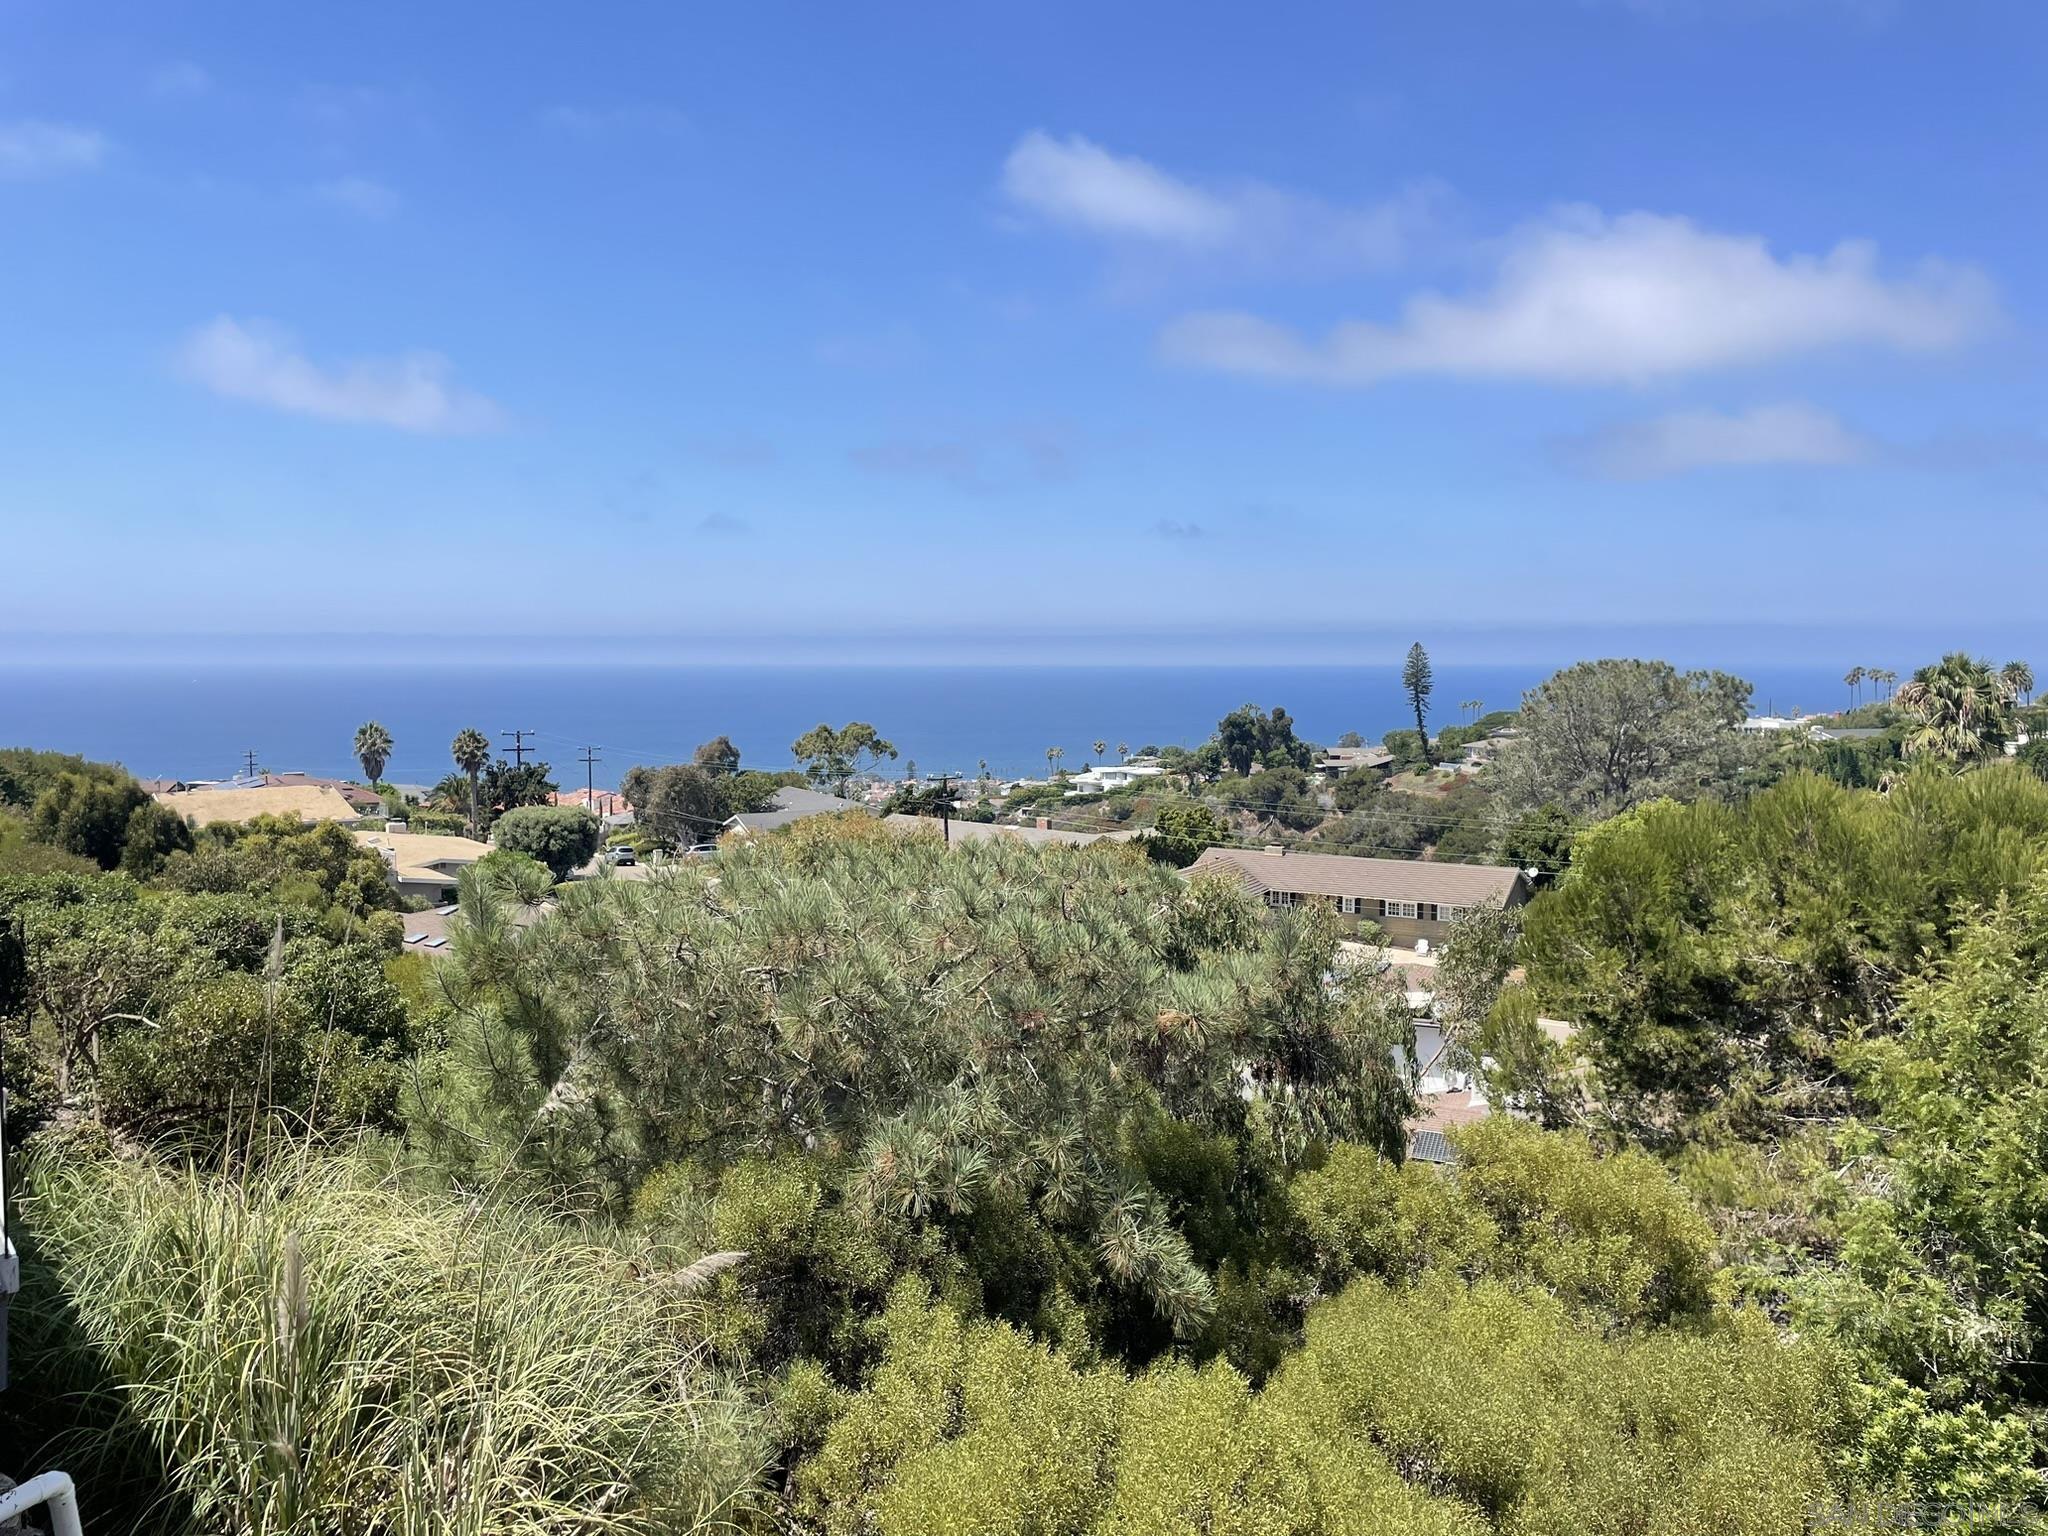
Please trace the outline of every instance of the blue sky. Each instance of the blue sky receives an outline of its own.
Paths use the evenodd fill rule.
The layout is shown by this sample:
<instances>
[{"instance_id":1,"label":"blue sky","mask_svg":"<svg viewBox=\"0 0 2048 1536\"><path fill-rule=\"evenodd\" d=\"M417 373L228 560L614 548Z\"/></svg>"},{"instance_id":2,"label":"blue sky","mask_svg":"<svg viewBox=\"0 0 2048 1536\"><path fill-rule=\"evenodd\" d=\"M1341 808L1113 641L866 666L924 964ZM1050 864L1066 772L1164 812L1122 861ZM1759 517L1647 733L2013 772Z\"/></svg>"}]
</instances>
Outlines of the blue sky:
<instances>
[{"instance_id":1,"label":"blue sky","mask_svg":"<svg viewBox=\"0 0 2048 1536\"><path fill-rule=\"evenodd\" d=\"M1327 661L1349 635L1471 625L1712 625L2030 624L2048 555L2043 241L2048 7L1902 0L1554 0L1312 7L1149 5L703 7L78 5L0 2L0 525L8 560L0 634L288 632L668 638L677 644L1027 655L1043 635L1107 660L1151 646L1229 654L1242 642Z\"/></svg>"}]
</instances>

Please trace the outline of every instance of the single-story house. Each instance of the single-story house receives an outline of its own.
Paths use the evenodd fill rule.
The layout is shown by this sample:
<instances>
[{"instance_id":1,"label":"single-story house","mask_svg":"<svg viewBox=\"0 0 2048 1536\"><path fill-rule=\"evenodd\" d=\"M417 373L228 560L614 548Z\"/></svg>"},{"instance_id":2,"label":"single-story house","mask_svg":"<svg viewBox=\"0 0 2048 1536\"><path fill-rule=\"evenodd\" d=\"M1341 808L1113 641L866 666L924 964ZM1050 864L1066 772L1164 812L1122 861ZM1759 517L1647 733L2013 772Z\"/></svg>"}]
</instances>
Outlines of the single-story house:
<instances>
[{"instance_id":1,"label":"single-story house","mask_svg":"<svg viewBox=\"0 0 2048 1536\"><path fill-rule=\"evenodd\" d=\"M1102 764L1068 776L1066 782L1069 794L1100 793L1125 787L1145 779L1163 776L1163 769L1152 763L1124 763L1120 764Z\"/></svg>"},{"instance_id":2,"label":"single-story house","mask_svg":"<svg viewBox=\"0 0 2048 1536\"><path fill-rule=\"evenodd\" d=\"M1084 845L1103 840L1128 840L1138 834L1131 832L1098 832L1076 831L1051 827L1045 818L1038 818L1035 825L999 822L952 821L950 836L955 843L1000 840L1020 842L1031 845ZM928 831L935 836L942 835L941 822L936 818L893 813L883 818L884 824L907 835Z\"/></svg>"},{"instance_id":3,"label":"single-story house","mask_svg":"<svg viewBox=\"0 0 2048 1536\"><path fill-rule=\"evenodd\" d=\"M260 816L281 816L307 824L329 821L354 822L363 814L336 790L323 785L304 784L214 789L195 789L155 795L155 800L196 825L245 822Z\"/></svg>"},{"instance_id":4,"label":"single-story house","mask_svg":"<svg viewBox=\"0 0 2048 1536\"><path fill-rule=\"evenodd\" d=\"M382 810L383 798L379 792L367 786L338 778L310 775L301 771L267 772L257 781L263 787L323 787L335 790L361 813L365 814Z\"/></svg>"},{"instance_id":5,"label":"single-story house","mask_svg":"<svg viewBox=\"0 0 2048 1536\"><path fill-rule=\"evenodd\" d=\"M812 816L835 814L865 809L860 803L803 787L788 786L776 790L766 810L735 814L725 824L725 830L750 835L775 829ZM704 840L709 841L715 834L715 829L703 828Z\"/></svg>"},{"instance_id":6,"label":"single-story house","mask_svg":"<svg viewBox=\"0 0 2048 1536\"><path fill-rule=\"evenodd\" d=\"M423 953L435 959L451 953L452 923L460 920L459 908L453 901L424 911L404 914L405 930L401 947L407 953ZM509 912L510 923L516 928L529 927L557 909L551 899L534 906L514 905Z\"/></svg>"},{"instance_id":7,"label":"single-story house","mask_svg":"<svg viewBox=\"0 0 2048 1536\"><path fill-rule=\"evenodd\" d=\"M1314 772L1333 781L1353 771L1370 770L1385 773L1392 763L1392 754L1383 746L1359 746L1355 747L1334 747L1325 749L1314 763Z\"/></svg>"},{"instance_id":8,"label":"single-story house","mask_svg":"<svg viewBox=\"0 0 2048 1536\"><path fill-rule=\"evenodd\" d=\"M1189 867L1188 874L1216 873L1230 876L1274 908L1289 908L1316 901L1329 904L1345 917L1377 923L1392 942L1407 944L1419 939L1440 942L1448 935L1450 923L1466 909L1482 906L1502 908L1523 904L1531 895L1526 875L1514 867L1384 859L1311 853L1279 847L1256 849L1210 847Z\"/></svg>"},{"instance_id":9,"label":"single-story house","mask_svg":"<svg viewBox=\"0 0 2048 1536\"><path fill-rule=\"evenodd\" d=\"M356 842L379 853L386 863L389 880L400 894L445 904L455 900L459 873L492 851L491 844L457 835L384 830L354 832Z\"/></svg>"}]
</instances>

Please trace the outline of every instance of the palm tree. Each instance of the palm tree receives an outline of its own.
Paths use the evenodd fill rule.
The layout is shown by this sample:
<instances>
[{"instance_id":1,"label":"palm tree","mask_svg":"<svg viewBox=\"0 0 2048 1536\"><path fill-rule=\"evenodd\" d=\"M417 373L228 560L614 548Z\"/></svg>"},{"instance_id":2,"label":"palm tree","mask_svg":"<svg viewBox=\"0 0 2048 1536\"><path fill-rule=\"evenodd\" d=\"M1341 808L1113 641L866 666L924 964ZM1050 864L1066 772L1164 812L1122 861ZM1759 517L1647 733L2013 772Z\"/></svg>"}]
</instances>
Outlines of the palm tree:
<instances>
[{"instance_id":1,"label":"palm tree","mask_svg":"<svg viewBox=\"0 0 2048 1536\"><path fill-rule=\"evenodd\" d=\"M353 743L354 755L362 766L367 782L373 785L380 781L394 746L393 738L387 729L374 720L361 725L355 734Z\"/></svg>"},{"instance_id":2,"label":"palm tree","mask_svg":"<svg viewBox=\"0 0 2048 1536\"><path fill-rule=\"evenodd\" d=\"M2014 696L2022 702L2029 702L2034 685L2033 675L2028 664L2020 660L2013 660L2005 664L2000 674Z\"/></svg>"},{"instance_id":3,"label":"palm tree","mask_svg":"<svg viewBox=\"0 0 2048 1536\"><path fill-rule=\"evenodd\" d=\"M1859 695L1858 691L1866 676L1866 670L1860 666L1854 666L1844 676L1844 684L1850 691L1852 709L1857 705Z\"/></svg>"},{"instance_id":4,"label":"palm tree","mask_svg":"<svg viewBox=\"0 0 2048 1536\"><path fill-rule=\"evenodd\" d=\"M1130 753L1130 749L1127 742L1119 742L1117 745L1117 751L1120 763L1127 761Z\"/></svg>"},{"instance_id":5,"label":"palm tree","mask_svg":"<svg viewBox=\"0 0 2048 1536\"><path fill-rule=\"evenodd\" d=\"M1094 755L1098 761L1104 758L1107 752L1107 742L1103 740L1097 740L1092 744Z\"/></svg>"},{"instance_id":6,"label":"palm tree","mask_svg":"<svg viewBox=\"0 0 2048 1536\"><path fill-rule=\"evenodd\" d=\"M473 838L479 834L479 776L489 762L491 749L488 738L476 728L465 728L453 739L451 751L454 762L468 779L469 831Z\"/></svg>"},{"instance_id":7,"label":"palm tree","mask_svg":"<svg viewBox=\"0 0 2048 1536\"><path fill-rule=\"evenodd\" d=\"M2014 733L2011 680L1963 652L1944 656L1940 662L1919 669L1895 694L1896 703L1919 722L1902 744L1908 756L1934 756L1961 765L1999 752Z\"/></svg>"},{"instance_id":8,"label":"palm tree","mask_svg":"<svg viewBox=\"0 0 2048 1536\"><path fill-rule=\"evenodd\" d=\"M1059 746L1048 747L1046 754L1051 776L1055 778L1059 777L1058 763L1060 759L1064 757L1064 748Z\"/></svg>"}]
</instances>

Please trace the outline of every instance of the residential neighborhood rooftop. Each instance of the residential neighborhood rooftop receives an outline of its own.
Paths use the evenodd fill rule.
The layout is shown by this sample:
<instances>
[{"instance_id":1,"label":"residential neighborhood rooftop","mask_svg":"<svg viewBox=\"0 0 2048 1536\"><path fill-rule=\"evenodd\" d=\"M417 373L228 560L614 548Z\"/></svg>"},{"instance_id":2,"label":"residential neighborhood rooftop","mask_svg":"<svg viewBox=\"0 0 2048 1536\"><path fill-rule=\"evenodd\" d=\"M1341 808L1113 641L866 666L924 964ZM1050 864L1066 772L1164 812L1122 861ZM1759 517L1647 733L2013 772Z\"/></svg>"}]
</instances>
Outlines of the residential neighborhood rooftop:
<instances>
[{"instance_id":1,"label":"residential neighborhood rooftop","mask_svg":"<svg viewBox=\"0 0 2048 1536\"><path fill-rule=\"evenodd\" d=\"M1285 891L1303 895L1408 900L1448 906L1505 905L1524 875L1514 867L1304 853L1293 849L1271 850L1213 847L1206 849L1189 869L1190 874L1212 871L1233 874L1253 892Z\"/></svg>"},{"instance_id":2,"label":"residential neighborhood rooftop","mask_svg":"<svg viewBox=\"0 0 2048 1536\"><path fill-rule=\"evenodd\" d=\"M234 789L197 789L158 794L154 798L162 805L199 825L244 822L260 816L284 816L307 824L325 821L354 822L362 813L335 789L322 785L277 785Z\"/></svg>"},{"instance_id":3,"label":"residential neighborhood rooftop","mask_svg":"<svg viewBox=\"0 0 2048 1536\"><path fill-rule=\"evenodd\" d=\"M811 816L865 809L860 803L807 788L791 786L777 789L768 810L736 814L726 823L729 828L748 833L764 832ZM704 828L707 840L713 833L712 828Z\"/></svg>"},{"instance_id":4,"label":"residential neighborhood rooftop","mask_svg":"<svg viewBox=\"0 0 2048 1536\"><path fill-rule=\"evenodd\" d=\"M353 833L357 842L384 855L402 880L424 882L443 876L475 862L492 851L492 845L462 835L360 830Z\"/></svg>"}]
</instances>

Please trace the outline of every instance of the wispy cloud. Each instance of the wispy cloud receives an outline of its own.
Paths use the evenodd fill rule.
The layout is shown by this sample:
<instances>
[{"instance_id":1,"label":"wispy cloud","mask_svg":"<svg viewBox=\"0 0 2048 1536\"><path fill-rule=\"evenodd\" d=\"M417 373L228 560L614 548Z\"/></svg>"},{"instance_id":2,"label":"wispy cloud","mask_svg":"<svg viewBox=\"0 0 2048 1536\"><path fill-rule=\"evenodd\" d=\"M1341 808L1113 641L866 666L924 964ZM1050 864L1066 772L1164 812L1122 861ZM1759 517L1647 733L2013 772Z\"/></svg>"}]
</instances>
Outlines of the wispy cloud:
<instances>
[{"instance_id":1,"label":"wispy cloud","mask_svg":"<svg viewBox=\"0 0 2048 1536\"><path fill-rule=\"evenodd\" d=\"M742 430L723 433L702 433L691 436L686 441L687 448L698 457L728 468L760 468L775 464L779 459L779 451L775 443L756 433Z\"/></svg>"},{"instance_id":2,"label":"wispy cloud","mask_svg":"<svg viewBox=\"0 0 2048 1536\"><path fill-rule=\"evenodd\" d=\"M314 197L325 204L365 219L380 221L392 217L400 208L402 199L394 189L373 179L350 175L318 183L311 190Z\"/></svg>"},{"instance_id":3,"label":"wispy cloud","mask_svg":"<svg viewBox=\"0 0 2048 1536\"><path fill-rule=\"evenodd\" d=\"M859 467L875 474L938 478L966 491L987 489L982 472L981 448L962 439L942 439L897 437L853 449L848 457Z\"/></svg>"},{"instance_id":4,"label":"wispy cloud","mask_svg":"<svg viewBox=\"0 0 2048 1536\"><path fill-rule=\"evenodd\" d=\"M1205 528L1199 523L1171 518L1162 518L1155 523L1152 530L1156 535L1167 540L1183 542L1199 539L1205 535Z\"/></svg>"},{"instance_id":5,"label":"wispy cloud","mask_svg":"<svg viewBox=\"0 0 2048 1536\"><path fill-rule=\"evenodd\" d=\"M815 344L814 354L819 362L831 367L870 372L889 372L916 365L926 358L928 350L922 337L911 327L899 323L868 331L841 333L823 337Z\"/></svg>"},{"instance_id":6,"label":"wispy cloud","mask_svg":"<svg viewBox=\"0 0 2048 1536\"><path fill-rule=\"evenodd\" d=\"M1066 424L1054 423L991 426L950 433L898 435L852 449L848 456L855 465L873 474L941 480L959 490L977 493L1001 490L1020 484L1045 484L1067 479L1074 473L1080 435Z\"/></svg>"},{"instance_id":7,"label":"wispy cloud","mask_svg":"<svg viewBox=\"0 0 2048 1536\"><path fill-rule=\"evenodd\" d=\"M453 384L448 360L432 352L411 352L396 357L360 359L323 367L303 355L290 335L270 325L222 316L191 333L179 351L178 362L185 376L222 396L329 421L379 425L413 433L443 435L488 432L503 425L503 412L491 400Z\"/></svg>"},{"instance_id":8,"label":"wispy cloud","mask_svg":"<svg viewBox=\"0 0 2048 1536\"><path fill-rule=\"evenodd\" d=\"M1608 428L1567 445L1567 456L1591 473L1606 478L1636 480L1665 477L1703 468L1775 465L1839 465L1867 459L1875 446L1828 412L1804 403L1791 402L1756 407L1743 412L1684 411Z\"/></svg>"},{"instance_id":9,"label":"wispy cloud","mask_svg":"<svg viewBox=\"0 0 2048 1536\"><path fill-rule=\"evenodd\" d=\"M627 103L598 107L565 104L551 107L539 114L542 127L571 139L590 142L626 136L665 138L681 137L689 131L690 123L686 115L673 107L650 103Z\"/></svg>"},{"instance_id":10,"label":"wispy cloud","mask_svg":"<svg viewBox=\"0 0 2048 1536\"><path fill-rule=\"evenodd\" d=\"M744 518L725 512L714 512L701 518L696 526L700 533L712 535L737 535L749 531L751 526Z\"/></svg>"},{"instance_id":11,"label":"wispy cloud","mask_svg":"<svg viewBox=\"0 0 2048 1536\"><path fill-rule=\"evenodd\" d=\"M1444 194L1432 185L1412 187L1386 200L1351 207L1250 179L1204 186L1177 176L1139 157L1117 154L1077 134L1063 139L1035 130L1025 135L1006 157L1000 191L1013 208L1049 224L1116 243L1271 268L1349 270L1387 266L1402 259L1418 234L1433 223Z\"/></svg>"},{"instance_id":12,"label":"wispy cloud","mask_svg":"<svg viewBox=\"0 0 2048 1536\"><path fill-rule=\"evenodd\" d=\"M28 180L90 170L101 164L108 147L107 139L96 130L42 120L26 119L0 124L0 179Z\"/></svg>"},{"instance_id":13,"label":"wispy cloud","mask_svg":"<svg viewBox=\"0 0 2048 1536\"><path fill-rule=\"evenodd\" d=\"M1245 374L1358 387L1401 375L1431 374L1591 383L1628 383L1751 364L1852 343L1923 353L1955 346L1985 328L1996 312L1990 284L1973 269L1929 261L1902 278L1882 276L1872 244L1846 241L1824 255L1776 257L1761 238L1708 231L1686 219L1638 212L1610 218L1587 208L1570 208L1509 237L1492 290L1460 299L1428 292L1409 299L1397 323L1345 322L1318 341L1255 315L1237 312L1195 313L1175 321L1161 334L1161 353L1175 363Z\"/></svg>"},{"instance_id":14,"label":"wispy cloud","mask_svg":"<svg viewBox=\"0 0 2048 1536\"><path fill-rule=\"evenodd\" d=\"M213 85L212 76L205 68L189 60L165 61L152 70L148 80L148 94L159 100L169 101L194 99L209 94Z\"/></svg>"}]
</instances>

